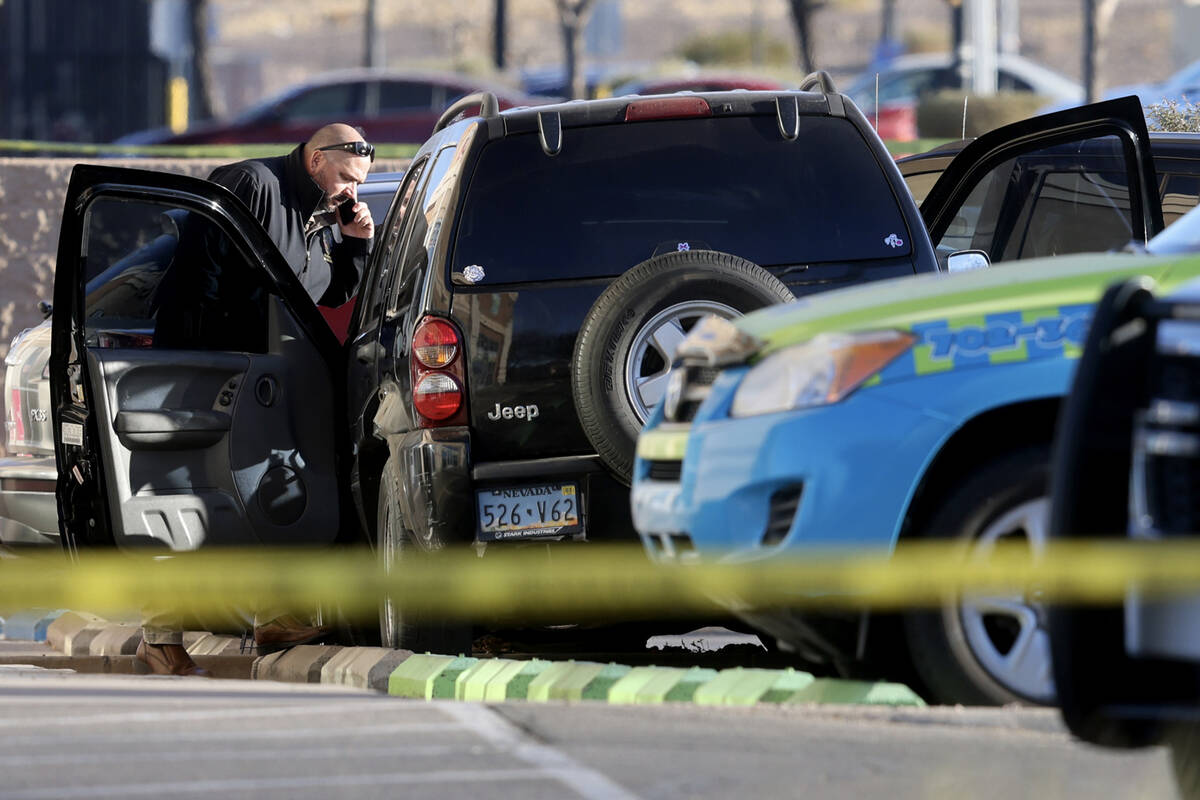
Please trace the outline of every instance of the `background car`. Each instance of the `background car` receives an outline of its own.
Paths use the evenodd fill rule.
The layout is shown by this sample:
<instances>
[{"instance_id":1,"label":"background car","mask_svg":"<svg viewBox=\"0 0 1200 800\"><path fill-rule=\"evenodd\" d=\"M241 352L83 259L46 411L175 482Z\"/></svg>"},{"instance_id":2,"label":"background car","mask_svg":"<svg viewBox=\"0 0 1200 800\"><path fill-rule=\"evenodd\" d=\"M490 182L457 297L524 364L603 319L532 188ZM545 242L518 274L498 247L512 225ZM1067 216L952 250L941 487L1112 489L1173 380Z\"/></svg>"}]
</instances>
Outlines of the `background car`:
<instances>
[{"instance_id":1,"label":"background car","mask_svg":"<svg viewBox=\"0 0 1200 800\"><path fill-rule=\"evenodd\" d=\"M932 53L900 56L886 63L877 71L865 72L853 80L845 90L869 118L874 118L878 110L878 127L881 136L887 139L916 139L916 106L923 93L963 87L963 78L955 69L955 60L950 53ZM1058 104L1060 108L1082 103L1084 99L1083 89L1079 84L1045 67L1016 54L998 54L998 90L1003 91L1029 92L1047 99L1048 104Z\"/></svg>"},{"instance_id":2,"label":"background car","mask_svg":"<svg viewBox=\"0 0 1200 800\"><path fill-rule=\"evenodd\" d=\"M966 557L983 558L999 540L1024 541L1034 554L1046 543L1047 463L1055 421L1096 299L1114 275L1144 270L1165 281L1196 273L1200 263L1157 258L1134 252L1035 258L949 276L920 276L836 291L817 304L791 304L751 315L688 338L680 347L669 394L681 400L650 420L639 441L633 491L634 518L650 556L662 562L684 564L690 559L752 560L802 557L808 548L848 547L887 552L901 539L940 538L961 541ZM1054 702L1044 610L1034 597L963 597L935 611L872 615L763 610L726 598L740 616L808 659L832 664L847 672L871 670L915 684L933 701L944 703ZM1140 105L1130 100L1111 128L1092 127L1084 144L1048 138L1015 146L1010 156L980 156L999 129L969 145L982 166L970 177L944 175L925 203L946 203L941 190L950 185L965 202L935 235L941 247L972 247L1012 256L1053 250L1055 232L1087 218L1086 227L1112 235L1090 240L1118 248L1131 233L1160 230L1157 179L1145 166L1150 160ZM1200 220L1194 211L1148 245L1154 252ZM1138 138L1142 155L1129 158L1113 133ZM720 342L742 342L742 351L723 351ZM1070 173L1079 183L1062 183L1057 175Z\"/></svg>"},{"instance_id":3,"label":"background car","mask_svg":"<svg viewBox=\"0 0 1200 800\"><path fill-rule=\"evenodd\" d=\"M49 317L46 322L18 334L13 340L5 359L6 368L4 401L7 457L0 459L0 544L10 546L59 544L58 519L54 493L57 477L50 417L49 369L51 322ZM359 198L368 204L379 230L404 173L372 173L359 188ZM355 304L355 298L338 308L317 307L340 341L345 339L347 326ZM130 331L111 331L106 335L113 337ZM50 306L45 306L48 318Z\"/></svg>"},{"instance_id":4,"label":"background car","mask_svg":"<svg viewBox=\"0 0 1200 800\"><path fill-rule=\"evenodd\" d=\"M428 138L440 114L456 100L477 91L492 91L502 108L538 104L546 100L524 96L518 91L454 73L389 72L374 70L354 70L326 74L290 88L258 104L229 120L216 120L197 123L181 134L173 134L167 129L155 129L127 135L116 141L121 144L187 144L286 143L302 141L326 123L343 122L363 128L369 141L380 142L419 143Z\"/></svg>"}]
</instances>

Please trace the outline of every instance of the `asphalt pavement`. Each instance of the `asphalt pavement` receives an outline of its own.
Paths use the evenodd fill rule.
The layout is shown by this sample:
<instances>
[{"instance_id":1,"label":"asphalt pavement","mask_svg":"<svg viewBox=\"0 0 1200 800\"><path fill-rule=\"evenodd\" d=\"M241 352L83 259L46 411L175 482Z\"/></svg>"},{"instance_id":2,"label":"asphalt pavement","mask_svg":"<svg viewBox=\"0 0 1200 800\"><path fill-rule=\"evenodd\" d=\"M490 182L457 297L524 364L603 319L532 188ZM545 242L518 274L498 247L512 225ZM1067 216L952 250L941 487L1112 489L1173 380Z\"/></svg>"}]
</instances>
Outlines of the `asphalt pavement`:
<instances>
[{"instance_id":1,"label":"asphalt pavement","mask_svg":"<svg viewBox=\"0 0 1200 800\"><path fill-rule=\"evenodd\" d=\"M410 701L338 686L143 676L99 675L0 665L0 797L15 800L128 797L365 798L726 798L730 797L877 798L1175 798L1165 750L1111 752L1079 744L1064 732L1054 711L1034 709L889 708L816 706L777 707L615 706L580 703L479 703Z\"/></svg>"}]
</instances>

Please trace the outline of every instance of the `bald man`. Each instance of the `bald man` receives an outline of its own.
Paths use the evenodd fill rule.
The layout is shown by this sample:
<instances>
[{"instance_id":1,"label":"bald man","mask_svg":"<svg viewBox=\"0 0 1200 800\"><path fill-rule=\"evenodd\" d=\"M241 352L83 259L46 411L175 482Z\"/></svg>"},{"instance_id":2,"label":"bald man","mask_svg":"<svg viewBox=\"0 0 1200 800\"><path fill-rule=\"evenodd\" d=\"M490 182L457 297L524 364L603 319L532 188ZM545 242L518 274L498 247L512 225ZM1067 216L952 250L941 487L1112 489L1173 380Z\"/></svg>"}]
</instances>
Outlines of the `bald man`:
<instances>
[{"instance_id":1,"label":"bald man","mask_svg":"<svg viewBox=\"0 0 1200 800\"><path fill-rule=\"evenodd\" d=\"M325 126L285 156L248 160L216 168L208 178L232 190L258 218L289 264L314 302L329 306L341 305L355 295L363 270L374 225L367 203L357 202L357 188L366 178L374 157L374 148L365 141L360 131L348 125L337 123ZM348 207L353 215L349 222L340 222L337 207L345 201L353 204Z\"/></svg>"}]
</instances>

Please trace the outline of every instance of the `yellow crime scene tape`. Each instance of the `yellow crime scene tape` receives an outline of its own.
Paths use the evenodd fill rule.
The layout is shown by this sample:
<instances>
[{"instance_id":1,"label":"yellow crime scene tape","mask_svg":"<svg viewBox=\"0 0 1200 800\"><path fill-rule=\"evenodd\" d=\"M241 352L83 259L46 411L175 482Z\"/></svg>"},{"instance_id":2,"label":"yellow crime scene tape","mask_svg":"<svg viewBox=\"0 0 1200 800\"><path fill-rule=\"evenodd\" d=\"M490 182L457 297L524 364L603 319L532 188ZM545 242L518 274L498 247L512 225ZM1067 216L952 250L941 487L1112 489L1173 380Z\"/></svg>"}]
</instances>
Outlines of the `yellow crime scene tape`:
<instances>
[{"instance_id":1,"label":"yellow crime scene tape","mask_svg":"<svg viewBox=\"0 0 1200 800\"><path fill-rule=\"evenodd\" d=\"M152 156L168 158L218 158L237 159L284 155L295 147L296 143L286 144L171 145L136 145L98 144L0 139L0 155L11 154L21 155L88 156L116 157L121 156ZM420 147L416 144L385 144L375 145L377 159L410 159Z\"/></svg>"},{"instance_id":2,"label":"yellow crime scene tape","mask_svg":"<svg viewBox=\"0 0 1200 800\"><path fill-rule=\"evenodd\" d=\"M386 593L403 609L450 618L501 618L540 622L698 614L723 608L897 608L936 606L959 594L1022 594L1031 599L1078 604L1116 604L1135 585L1148 597L1200 592L1200 540L1144 542L1109 540L1052 542L1035 562L1024 545L1000 546L979 559L954 542L904 542L893 552L828 552L750 562L661 565L650 562L640 547L562 544L489 550L482 559L468 549L404 558L385 573L369 550L214 549L154 558L146 551L83 550L77 561L47 555L0 560L0 608L63 607L102 613L151 607L199 614L262 604L298 610L337 606L346 616L371 617Z\"/></svg>"}]
</instances>

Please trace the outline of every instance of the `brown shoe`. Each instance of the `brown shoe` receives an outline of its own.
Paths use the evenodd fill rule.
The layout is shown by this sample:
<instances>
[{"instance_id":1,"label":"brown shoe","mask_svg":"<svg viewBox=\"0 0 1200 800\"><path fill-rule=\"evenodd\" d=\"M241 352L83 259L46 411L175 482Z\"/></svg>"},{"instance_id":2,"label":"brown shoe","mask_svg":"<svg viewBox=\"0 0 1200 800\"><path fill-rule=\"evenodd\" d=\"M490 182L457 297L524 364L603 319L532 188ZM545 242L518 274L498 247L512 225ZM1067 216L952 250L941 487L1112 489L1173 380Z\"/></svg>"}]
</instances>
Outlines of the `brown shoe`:
<instances>
[{"instance_id":1,"label":"brown shoe","mask_svg":"<svg viewBox=\"0 0 1200 800\"><path fill-rule=\"evenodd\" d=\"M290 615L284 615L254 628L254 639L260 655L265 655L294 646L313 643L325 638L331 634L332 630L331 626L319 626L307 624Z\"/></svg>"},{"instance_id":2,"label":"brown shoe","mask_svg":"<svg viewBox=\"0 0 1200 800\"><path fill-rule=\"evenodd\" d=\"M137 659L148 666L153 674L204 677L212 677L211 673L196 664L181 644L148 644L143 640L138 646L135 655Z\"/></svg>"}]
</instances>

